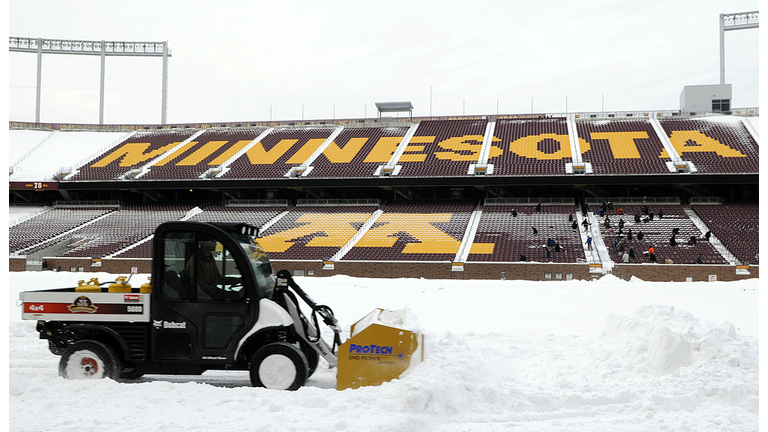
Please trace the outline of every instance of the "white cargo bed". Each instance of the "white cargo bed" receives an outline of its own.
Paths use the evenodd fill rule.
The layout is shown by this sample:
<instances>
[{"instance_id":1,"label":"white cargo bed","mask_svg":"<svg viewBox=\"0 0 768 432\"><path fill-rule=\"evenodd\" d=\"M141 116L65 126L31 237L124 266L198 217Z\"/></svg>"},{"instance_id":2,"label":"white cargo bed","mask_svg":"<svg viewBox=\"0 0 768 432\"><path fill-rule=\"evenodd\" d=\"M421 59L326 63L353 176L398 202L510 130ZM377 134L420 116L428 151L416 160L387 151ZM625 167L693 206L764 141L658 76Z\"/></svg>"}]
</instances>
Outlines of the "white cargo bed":
<instances>
[{"instance_id":1,"label":"white cargo bed","mask_svg":"<svg viewBox=\"0 0 768 432\"><path fill-rule=\"evenodd\" d=\"M149 308L150 294L137 293L77 292L73 291L33 291L20 293L20 299L22 303L22 320L82 321L149 322Z\"/></svg>"}]
</instances>

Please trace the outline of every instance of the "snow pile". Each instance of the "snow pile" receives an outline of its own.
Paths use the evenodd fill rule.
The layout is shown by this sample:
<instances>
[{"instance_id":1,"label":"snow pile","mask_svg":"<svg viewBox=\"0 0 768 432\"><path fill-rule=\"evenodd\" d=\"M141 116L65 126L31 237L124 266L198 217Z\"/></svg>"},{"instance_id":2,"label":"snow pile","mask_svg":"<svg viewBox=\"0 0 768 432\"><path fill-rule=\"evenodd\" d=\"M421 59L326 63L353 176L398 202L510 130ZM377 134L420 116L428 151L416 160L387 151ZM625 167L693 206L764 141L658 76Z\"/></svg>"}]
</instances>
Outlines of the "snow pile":
<instances>
[{"instance_id":1,"label":"snow pile","mask_svg":"<svg viewBox=\"0 0 768 432\"><path fill-rule=\"evenodd\" d=\"M712 324L704 325L686 311L675 311L674 306L643 306L631 318L613 314L609 317L602 335L608 343L637 354L634 359L642 362L644 371L659 376L674 372L682 367L690 366L698 360L707 361L718 355L724 355L738 346L738 336L733 325L727 321L718 327Z\"/></svg>"},{"instance_id":2,"label":"snow pile","mask_svg":"<svg viewBox=\"0 0 768 432\"><path fill-rule=\"evenodd\" d=\"M322 362L313 376L297 392L283 392L251 387L247 371L210 371L200 376L146 376L136 382L68 381L58 377L58 361L35 331L35 321L21 321L18 307L11 306L9 335L10 419L11 430L104 431L156 430L277 431L550 431L741 431L758 429L758 279L738 282L682 283L617 282L613 277L595 281L541 282L334 278L296 278L305 291L333 308L346 334L351 323L380 306L393 312L369 321L408 327L417 316L425 342L425 361L396 380L378 386L336 391L336 371ZM42 272L10 274L10 303L15 303L20 288L71 286L82 274ZM99 274L100 279L109 280L115 275ZM323 329L327 341L331 331Z\"/></svg>"},{"instance_id":3,"label":"snow pile","mask_svg":"<svg viewBox=\"0 0 768 432\"><path fill-rule=\"evenodd\" d=\"M349 337L354 337L372 324L376 324L410 331L414 333L421 333L420 326L417 317L410 308L397 309L399 310L383 309L376 309L354 324L354 330Z\"/></svg>"}]
</instances>

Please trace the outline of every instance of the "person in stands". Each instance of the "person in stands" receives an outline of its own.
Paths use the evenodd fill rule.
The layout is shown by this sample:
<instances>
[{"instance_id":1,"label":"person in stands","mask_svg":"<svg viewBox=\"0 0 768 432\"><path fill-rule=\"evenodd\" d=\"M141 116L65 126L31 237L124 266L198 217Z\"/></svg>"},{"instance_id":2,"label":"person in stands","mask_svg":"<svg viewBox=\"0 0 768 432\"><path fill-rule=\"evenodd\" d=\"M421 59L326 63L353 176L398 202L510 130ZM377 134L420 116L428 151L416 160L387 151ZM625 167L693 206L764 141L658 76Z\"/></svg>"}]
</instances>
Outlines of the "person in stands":
<instances>
[{"instance_id":1,"label":"person in stands","mask_svg":"<svg viewBox=\"0 0 768 432\"><path fill-rule=\"evenodd\" d=\"M511 213L513 217L517 217L517 211L514 209L512 209Z\"/></svg>"},{"instance_id":2,"label":"person in stands","mask_svg":"<svg viewBox=\"0 0 768 432\"><path fill-rule=\"evenodd\" d=\"M592 237L590 236L589 235L586 242L587 248L590 252L592 249Z\"/></svg>"},{"instance_id":3,"label":"person in stands","mask_svg":"<svg viewBox=\"0 0 768 432\"><path fill-rule=\"evenodd\" d=\"M638 241L642 241L644 237L644 235L642 231L639 231L637 235L637 237Z\"/></svg>"},{"instance_id":4,"label":"person in stands","mask_svg":"<svg viewBox=\"0 0 768 432\"><path fill-rule=\"evenodd\" d=\"M538 234L538 230L534 227L532 227L532 231L534 236Z\"/></svg>"},{"instance_id":5,"label":"person in stands","mask_svg":"<svg viewBox=\"0 0 768 432\"><path fill-rule=\"evenodd\" d=\"M702 258L702 254L698 254L698 255L695 260L695 263L698 264L702 264L704 263Z\"/></svg>"},{"instance_id":6,"label":"person in stands","mask_svg":"<svg viewBox=\"0 0 768 432\"><path fill-rule=\"evenodd\" d=\"M711 233L712 232L708 230L705 234L704 236L707 241L710 241Z\"/></svg>"}]
</instances>

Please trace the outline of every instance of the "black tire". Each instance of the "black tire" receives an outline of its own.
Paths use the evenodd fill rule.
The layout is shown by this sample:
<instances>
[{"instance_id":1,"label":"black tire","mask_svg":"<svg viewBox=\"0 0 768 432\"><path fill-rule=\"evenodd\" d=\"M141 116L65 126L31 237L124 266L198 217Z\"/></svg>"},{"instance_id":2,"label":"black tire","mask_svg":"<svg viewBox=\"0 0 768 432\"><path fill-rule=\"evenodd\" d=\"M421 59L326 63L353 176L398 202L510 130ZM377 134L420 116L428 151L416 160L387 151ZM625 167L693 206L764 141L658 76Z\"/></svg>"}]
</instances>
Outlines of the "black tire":
<instances>
[{"instance_id":1,"label":"black tire","mask_svg":"<svg viewBox=\"0 0 768 432\"><path fill-rule=\"evenodd\" d=\"M319 355L315 349L305 341L301 340L300 343L301 349L305 356L307 360L308 367L308 371L307 378L311 377L316 370L319 363Z\"/></svg>"},{"instance_id":2,"label":"black tire","mask_svg":"<svg viewBox=\"0 0 768 432\"><path fill-rule=\"evenodd\" d=\"M307 381L309 369L306 356L297 346L284 342L276 342L264 346L256 352L251 361L249 369L252 386L283 390L297 390Z\"/></svg>"},{"instance_id":3,"label":"black tire","mask_svg":"<svg viewBox=\"0 0 768 432\"><path fill-rule=\"evenodd\" d=\"M107 378L116 380L120 377L121 369L121 363L112 348L102 342L90 340L84 340L76 342L65 349L60 360L59 370L59 374L66 379L96 379Z\"/></svg>"}]
</instances>

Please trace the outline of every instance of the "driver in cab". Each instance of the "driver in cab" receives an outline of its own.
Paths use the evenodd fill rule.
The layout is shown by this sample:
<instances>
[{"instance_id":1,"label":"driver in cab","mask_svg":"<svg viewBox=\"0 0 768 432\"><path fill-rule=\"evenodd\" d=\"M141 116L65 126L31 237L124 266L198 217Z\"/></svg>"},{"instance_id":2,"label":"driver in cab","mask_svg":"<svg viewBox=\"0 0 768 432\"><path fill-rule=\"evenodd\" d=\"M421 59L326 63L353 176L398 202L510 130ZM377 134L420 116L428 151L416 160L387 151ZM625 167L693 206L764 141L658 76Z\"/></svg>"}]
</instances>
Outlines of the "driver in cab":
<instances>
[{"instance_id":1,"label":"driver in cab","mask_svg":"<svg viewBox=\"0 0 768 432\"><path fill-rule=\"evenodd\" d=\"M198 244L198 250L196 254L189 259L185 269L188 275L195 275L195 279L197 283L198 295L202 298L208 298L221 300L226 299L238 299L244 294L240 291L234 291L225 289L241 284L241 277L226 277L221 274L219 268L221 262L217 263L214 254L217 245L217 241L200 241ZM236 270L234 262L230 261L228 264L232 266L232 270Z\"/></svg>"}]
</instances>

